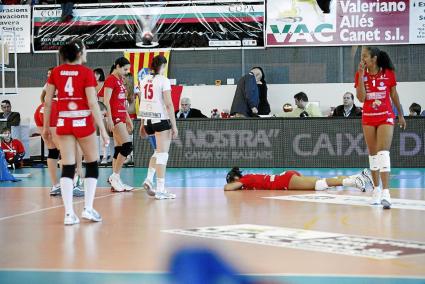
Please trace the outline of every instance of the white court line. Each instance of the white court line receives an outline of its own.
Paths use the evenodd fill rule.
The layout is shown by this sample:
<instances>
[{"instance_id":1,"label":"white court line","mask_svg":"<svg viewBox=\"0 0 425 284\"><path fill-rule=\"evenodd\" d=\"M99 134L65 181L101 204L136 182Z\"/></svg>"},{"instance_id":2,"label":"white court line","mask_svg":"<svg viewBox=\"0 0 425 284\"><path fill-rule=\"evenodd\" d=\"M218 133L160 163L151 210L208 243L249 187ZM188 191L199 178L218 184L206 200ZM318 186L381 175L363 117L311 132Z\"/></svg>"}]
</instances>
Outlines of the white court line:
<instances>
[{"instance_id":1,"label":"white court line","mask_svg":"<svg viewBox=\"0 0 425 284\"><path fill-rule=\"evenodd\" d=\"M63 203L62 205L60 205L44 208L36 210L29 211L17 214L4 217L0 218L0 222L6 220L14 218L37 213L53 209L64 207ZM117 193L114 193L106 195L103 196L95 197L95 199L100 199L116 195L118 196L118 194ZM76 202L73 202L73 204L79 204L84 203L84 200Z\"/></svg>"}]
</instances>

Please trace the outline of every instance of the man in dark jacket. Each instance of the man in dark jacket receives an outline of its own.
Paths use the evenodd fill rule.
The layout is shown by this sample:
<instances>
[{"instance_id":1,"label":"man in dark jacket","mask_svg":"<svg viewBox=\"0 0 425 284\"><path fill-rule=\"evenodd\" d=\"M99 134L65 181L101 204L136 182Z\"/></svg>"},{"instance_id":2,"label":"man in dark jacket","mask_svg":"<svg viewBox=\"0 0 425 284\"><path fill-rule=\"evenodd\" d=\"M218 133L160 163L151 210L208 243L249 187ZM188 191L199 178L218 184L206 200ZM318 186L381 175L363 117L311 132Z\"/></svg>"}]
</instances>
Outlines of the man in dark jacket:
<instances>
[{"instance_id":1,"label":"man in dark jacket","mask_svg":"<svg viewBox=\"0 0 425 284\"><path fill-rule=\"evenodd\" d=\"M258 69L261 71L261 75L262 75L261 79L257 84L259 91L259 100L258 111L258 115L269 115L271 111L269 103L267 97L268 88L265 79L265 74L262 68L260 67L255 67L252 69Z\"/></svg>"},{"instance_id":2,"label":"man in dark jacket","mask_svg":"<svg viewBox=\"0 0 425 284\"><path fill-rule=\"evenodd\" d=\"M237 117L252 117L258 115L259 95L259 91L257 83L261 81L262 75L261 71L257 68L253 68L249 73L245 75L239 80L231 107L230 114Z\"/></svg>"},{"instance_id":3,"label":"man in dark jacket","mask_svg":"<svg viewBox=\"0 0 425 284\"><path fill-rule=\"evenodd\" d=\"M333 113L333 117L350 117L361 116L362 114L362 109L354 105L354 96L351 92L346 92L343 97L343 105L338 105L340 106L336 107Z\"/></svg>"},{"instance_id":4,"label":"man in dark jacket","mask_svg":"<svg viewBox=\"0 0 425 284\"><path fill-rule=\"evenodd\" d=\"M197 118L207 118L200 110L193 108L191 108L191 103L189 98L181 98L180 105L180 109L177 111L175 113L177 119Z\"/></svg>"},{"instance_id":5,"label":"man in dark jacket","mask_svg":"<svg viewBox=\"0 0 425 284\"><path fill-rule=\"evenodd\" d=\"M1 103L1 108L3 112L1 113L0 114L0 120L7 120L7 127L9 128L12 126L19 126L20 124L20 113L18 112L14 112L10 111L12 110L11 104L9 100L3 100Z\"/></svg>"}]
</instances>

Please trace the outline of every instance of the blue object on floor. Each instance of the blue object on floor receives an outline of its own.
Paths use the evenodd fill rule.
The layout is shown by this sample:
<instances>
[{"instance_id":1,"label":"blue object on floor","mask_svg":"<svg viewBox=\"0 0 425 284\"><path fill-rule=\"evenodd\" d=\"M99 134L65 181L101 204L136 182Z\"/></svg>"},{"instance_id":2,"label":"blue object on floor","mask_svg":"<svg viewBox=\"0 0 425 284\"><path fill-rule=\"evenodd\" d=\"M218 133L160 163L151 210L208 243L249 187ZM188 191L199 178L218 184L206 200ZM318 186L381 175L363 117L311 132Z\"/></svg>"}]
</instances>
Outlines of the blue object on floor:
<instances>
[{"instance_id":1,"label":"blue object on floor","mask_svg":"<svg viewBox=\"0 0 425 284\"><path fill-rule=\"evenodd\" d=\"M20 181L14 177L10 172L8 168L8 164L5 158L5 155L2 149L0 147L0 181L11 181L15 182Z\"/></svg>"}]
</instances>

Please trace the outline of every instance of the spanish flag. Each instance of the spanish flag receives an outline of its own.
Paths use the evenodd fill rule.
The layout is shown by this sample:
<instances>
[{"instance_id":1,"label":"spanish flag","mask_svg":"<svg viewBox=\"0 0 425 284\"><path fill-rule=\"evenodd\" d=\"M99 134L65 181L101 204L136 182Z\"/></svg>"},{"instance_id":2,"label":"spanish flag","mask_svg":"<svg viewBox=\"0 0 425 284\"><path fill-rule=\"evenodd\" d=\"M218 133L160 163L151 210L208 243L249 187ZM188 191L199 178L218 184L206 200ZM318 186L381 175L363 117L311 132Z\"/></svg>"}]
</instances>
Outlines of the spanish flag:
<instances>
[{"instance_id":1,"label":"spanish flag","mask_svg":"<svg viewBox=\"0 0 425 284\"><path fill-rule=\"evenodd\" d=\"M152 61L155 56L159 55L163 55L167 60L169 63L170 51L159 51L157 52L138 52L134 53L130 52L124 52L124 56L130 61L131 67L131 73L133 74L135 86L136 85L138 84L139 72L145 70L147 73L147 71L150 67ZM167 69L165 70L165 74L167 77L168 73L168 66L167 64Z\"/></svg>"},{"instance_id":2,"label":"spanish flag","mask_svg":"<svg viewBox=\"0 0 425 284\"><path fill-rule=\"evenodd\" d=\"M128 59L131 65L130 70L133 76L134 80L134 86L138 85L139 74L141 72L147 74L149 74L150 65L154 57L158 55L163 55L169 63L170 51L162 51L160 52L134 52L136 53L128 52L124 52L124 57ZM139 111L139 100L136 96L135 109L136 107L136 113L140 112ZM165 71L165 75L168 76L168 63Z\"/></svg>"}]
</instances>

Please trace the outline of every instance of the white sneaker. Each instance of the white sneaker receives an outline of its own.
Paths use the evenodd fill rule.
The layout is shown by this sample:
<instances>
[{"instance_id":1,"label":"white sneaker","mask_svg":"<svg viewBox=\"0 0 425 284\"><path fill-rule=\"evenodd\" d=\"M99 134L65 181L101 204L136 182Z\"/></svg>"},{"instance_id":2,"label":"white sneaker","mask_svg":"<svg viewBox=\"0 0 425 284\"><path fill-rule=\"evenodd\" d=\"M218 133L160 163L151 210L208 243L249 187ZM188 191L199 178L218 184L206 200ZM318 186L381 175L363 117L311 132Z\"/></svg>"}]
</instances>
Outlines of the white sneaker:
<instances>
[{"instance_id":1,"label":"white sneaker","mask_svg":"<svg viewBox=\"0 0 425 284\"><path fill-rule=\"evenodd\" d=\"M355 186L356 188L361 190L363 192L367 191L366 190L366 182L362 176L363 175L359 175L355 177L354 176L354 180Z\"/></svg>"},{"instance_id":2,"label":"white sneaker","mask_svg":"<svg viewBox=\"0 0 425 284\"><path fill-rule=\"evenodd\" d=\"M72 225L80 223L80 221L78 217L74 214L70 215L72 214L66 214L64 220L64 225Z\"/></svg>"},{"instance_id":3,"label":"white sneaker","mask_svg":"<svg viewBox=\"0 0 425 284\"><path fill-rule=\"evenodd\" d=\"M105 159L102 159L100 163L102 165L107 165L108 163L109 162Z\"/></svg>"},{"instance_id":4,"label":"white sneaker","mask_svg":"<svg viewBox=\"0 0 425 284\"><path fill-rule=\"evenodd\" d=\"M168 199L175 199L176 197L176 195L172 193L165 191L163 192L156 192L155 195L155 199L159 200Z\"/></svg>"},{"instance_id":5,"label":"white sneaker","mask_svg":"<svg viewBox=\"0 0 425 284\"><path fill-rule=\"evenodd\" d=\"M119 176L112 176L112 178L110 178L111 188L112 191L117 192L121 192L125 191L125 189L121 183L120 180Z\"/></svg>"},{"instance_id":6,"label":"white sneaker","mask_svg":"<svg viewBox=\"0 0 425 284\"><path fill-rule=\"evenodd\" d=\"M380 204L384 205L383 206L383 209L391 209L391 199L390 194L388 189L386 189L382 191L382 195Z\"/></svg>"},{"instance_id":7,"label":"white sneaker","mask_svg":"<svg viewBox=\"0 0 425 284\"><path fill-rule=\"evenodd\" d=\"M130 191L134 190L134 187L131 186L126 184L120 179L119 181L121 184L121 185L124 189L124 191Z\"/></svg>"},{"instance_id":8,"label":"white sneaker","mask_svg":"<svg viewBox=\"0 0 425 284\"><path fill-rule=\"evenodd\" d=\"M87 209L85 207L82 213L82 218L84 218L88 220L90 220L94 222L101 222L102 220L102 218L100 214L94 209Z\"/></svg>"},{"instance_id":9,"label":"white sneaker","mask_svg":"<svg viewBox=\"0 0 425 284\"><path fill-rule=\"evenodd\" d=\"M371 201L370 204L373 205L377 205L381 204L381 202L382 190L380 189L378 190L374 189L372 193Z\"/></svg>"},{"instance_id":10,"label":"white sneaker","mask_svg":"<svg viewBox=\"0 0 425 284\"><path fill-rule=\"evenodd\" d=\"M56 196L61 195L61 188L59 183L58 185L56 185L52 186L51 190L50 191L50 196Z\"/></svg>"},{"instance_id":11,"label":"white sneaker","mask_svg":"<svg viewBox=\"0 0 425 284\"><path fill-rule=\"evenodd\" d=\"M155 196L156 193L154 189L153 188L153 184L150 180L146 178L143 184L143 186L146 191L146 193L150 196Z\"/></svg>"},{"instance_id":12,"label":"white sneaker","mask_svg":"<svg viewBox=\"0 0 425 284\"><path fill-rule=\"evenodd\" d=\"M371 171L369 169L365 168L361 173L361 175L366 183L366 185L372 188L372 190L374 186L373 179L371 173ZM366 189L365 190L366 192Z\"/></svg>"}]
</instances>

